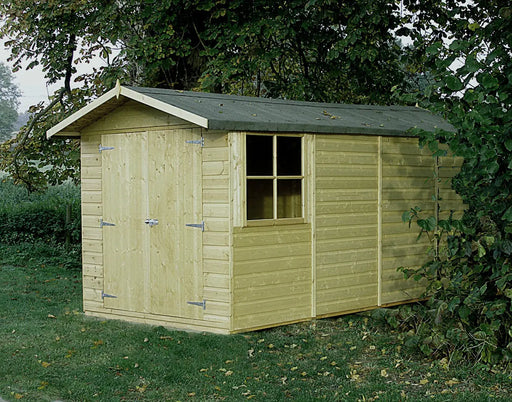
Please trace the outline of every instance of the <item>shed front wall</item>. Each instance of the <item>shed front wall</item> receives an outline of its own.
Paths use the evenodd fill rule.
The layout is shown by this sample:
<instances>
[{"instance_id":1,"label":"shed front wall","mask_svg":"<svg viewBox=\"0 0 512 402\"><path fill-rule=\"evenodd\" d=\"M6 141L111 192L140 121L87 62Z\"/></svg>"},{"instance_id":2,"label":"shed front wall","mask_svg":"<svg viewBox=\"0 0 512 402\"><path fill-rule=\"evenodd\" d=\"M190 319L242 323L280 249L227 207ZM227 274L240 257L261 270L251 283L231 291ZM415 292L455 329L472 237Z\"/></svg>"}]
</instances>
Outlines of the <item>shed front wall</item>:
<instances>
[{"instance_id":1,"label":"shed front wall","mask_svg":"<svg viewBox=\"0 0 512 402\"><path fill-rule=\"evenodd\" d=\"M82 174L83 289L84 312L95 316L171 326L178 328L224 332L229 331L229 295L228 264L218 264L211 252L212 248L227 248L228 219L223 211L228 211L227 198L215 190L226 188L227 178L222 180L223 171L218 171L217 161L227 155L227 144L226 135L220 135L202 150L201 145L185 143L191 139L196 140L201 138L202 130L196 126L150 108L129 101L81 132ZM133 145L135 151L124 155L125 161L118 160L114 166L141 166L141 171L146 170L147 178L139 181L164 192L154 191L155 198L161 199L167 204L189 204L199 210L191 217L184 211L178 224L200 224L202 219L209 221L208 235L199 228L182 228L192 235L201 237L201 241L189 247L168 242L177 242L177 239L149 239L145 253L152 255L157 268L163 270L157 279L147 274L148 267L139 267L141 287L147 287L136 299L143 299L124 306L115 304L117 299L102 297L115 275L119 276L119 285L127 281L123 272L114 273L105 272L105 260L110 258L116 244L111 242L105 243L105 231L116 228L100 225L102 220L109 221L105 215L105 184L115 185L116 177L105 178L106 173L102 160L109 151L98 152L100 144L109 138L123 138L131 143L131 138L152 139L150 149L140 150L141 144ZM182 263L201 267L199 282L190 285L200 290L192 301L201 302L206 298L208 306L204 311L201 306L189 305L185 299L179 309L169 304L167 295L174 290L170 270L166 254L170 252L173 244L179 246ZM199 190L198 196L188 195L186 189L178 196L186 198L176 202L167 196L166 189L176 185L160 174L150 173L174 168L174 164L187 167L189 152L198 153L200 160L198 168L188 167L184 173L190 178L182 182ZM146 152L146 163L136 156L141 152ZM156 214L166 214L165 204L161 206L163 210L154 209ZM166 163L152 163L151 154L159 154L153 161L161 160ZM164 222L160 221L159 225L147 230L163 229ZM180 272L186 283L187 275L185 270ZM186 309L194 309L194 314L185 313ZM129 194L133 197L142 197L138 194ZM121 198L117 201L121 204L126 200Z\"/></svg>"}]
</instances>

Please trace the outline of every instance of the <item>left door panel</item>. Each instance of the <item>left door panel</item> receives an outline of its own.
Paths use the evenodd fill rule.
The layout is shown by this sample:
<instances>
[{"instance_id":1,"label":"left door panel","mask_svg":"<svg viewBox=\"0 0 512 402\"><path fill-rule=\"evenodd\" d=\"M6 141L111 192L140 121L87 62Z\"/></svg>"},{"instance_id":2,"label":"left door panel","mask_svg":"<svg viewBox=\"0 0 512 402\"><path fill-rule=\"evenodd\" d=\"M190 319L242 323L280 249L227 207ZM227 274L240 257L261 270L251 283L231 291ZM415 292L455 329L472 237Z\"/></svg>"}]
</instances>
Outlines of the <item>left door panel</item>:
<instances>
[{"instance_id":1,"label":"left door panel","mask_svg":"<svg viewBox=\"0 0 512 402\"><path fill-rule=\"evenodd\" d=\"M125 134L102 135L102 146L114 149L102 151L102 164L103 178L102 182L103 210L103 220L116 226L103 226L104 273L104 306L108 308L141 312L146 312L145 289L149 274L147 268L149 264L148 244L149 240L148 232L149 228L144 222L148 215L148 168L147 133L129 133Z\"/></svg>"}]
</instances>

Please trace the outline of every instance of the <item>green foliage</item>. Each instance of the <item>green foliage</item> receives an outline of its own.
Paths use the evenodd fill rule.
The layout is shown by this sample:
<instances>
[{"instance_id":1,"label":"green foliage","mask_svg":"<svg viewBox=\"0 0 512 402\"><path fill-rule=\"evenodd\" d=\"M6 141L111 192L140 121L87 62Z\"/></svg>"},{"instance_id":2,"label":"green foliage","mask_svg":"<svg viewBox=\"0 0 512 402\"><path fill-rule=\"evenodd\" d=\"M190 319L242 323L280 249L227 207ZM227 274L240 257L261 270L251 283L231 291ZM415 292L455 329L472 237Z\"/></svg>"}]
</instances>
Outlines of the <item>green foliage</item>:
<instances>
[{"instance_id":1,"label":"green foliage","mask_svg":"<svg viewBox=\"0 0 512 402\"><path fill-rule=\"evenodd\" d=\"M132 0L116 2L102 0L84 1L27 1L5 0L0 3L0 16L5 22L0 29L0 37L5 38L16 70L26 63L29 69L40 64L50 84L63 80L64 88L58 91L47 109L41 104L34 107L32 119L16 139L0 148L0 169L7 171L17 183L22 183L32 191L78 177L78 151L76 142L56 139L45 141L45 131L103 91L112 88L117 78L124 84L210 91L282 98L360 103L390 103L391 89L404 85L402 54L393 32L402 23L398 15L398 5L392 2L361 0L353 4L323 0L278 2L266 0L243 1L181 0L148 1ZM77 65L88 63L97 56L105 60L105 65L88 74L77 75ZM82 86L80 90L72 89L73 81Z\"/></svg>"},{"instance_id":2,"label":"green foliage","mask_svg":"<svg viewBox=\"0 0 512 402\"><path fill-rule=\"evenodd\" d=\"M13 77L7 66L0 62L0 143L1 143L11 138L18 115L16 110L18 105L18 98L20 94L18 88L13 82Z\"/></svg>"},{"instance_id":3,"label":"green foliage","mask_svg":"<svg viewBox=\"0 0 512 402\"><path fill-rule=\"evenodd\" d=\"M452 181L452 186L462 198L467 208L461 220L437 220L433 217L422 217L414 208L403 215L404 221L416 221L422 232L430 232L432 240L440 243L441 247L433 260L416 270L404 270L407 276L427 280L429 301L422 315L431 317L430 325L419 335L423 349L427 353L457 353L487 362L512 359L512 156L512 9L509 2L501 1L490 2L476 1L469 4L448 3L438 4L415 4L419 15L415 45L411 57L421 61L425 71L433 78L433 85L422 93L410 94L406 98L445 116L455 126L456 132L420 133L422 144L435 148L438 142L447 144L452 154L465 158L460 172ZM432 342L424 347L427 340Z\"/></svg>"},{"instance_id":4,"label":"green foliage","mask_svg":"<svg viewBox=\"0 0 512 402\"><path fill-rule=\"evenodd\" d=\"M70 184L66 184L49 188L46 192L29 194L25 188L14 185L10 180L5 180L0 185L0 243L9 244L16 244L22 242L30 242L39 241L64 244L66 241L75 244L79 244L81 239L80 212L80 199L79 188ZM71 213L68 220L66 217L68 207Z\"/></svg>"}]
</instances>

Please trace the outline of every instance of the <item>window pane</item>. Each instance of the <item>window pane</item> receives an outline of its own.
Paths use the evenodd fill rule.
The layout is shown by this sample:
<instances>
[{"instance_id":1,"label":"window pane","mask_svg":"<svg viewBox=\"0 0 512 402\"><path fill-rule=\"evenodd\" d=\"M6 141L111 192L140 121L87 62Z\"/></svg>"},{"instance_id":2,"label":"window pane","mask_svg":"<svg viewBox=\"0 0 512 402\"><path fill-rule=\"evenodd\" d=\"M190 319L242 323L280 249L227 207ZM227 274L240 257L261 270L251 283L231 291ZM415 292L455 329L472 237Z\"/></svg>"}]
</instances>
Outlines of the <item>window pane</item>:
<instances>
[{"instance_id":1,"label":"window pane","mask_svg":"<svg viewBox=\"0 0 512 402\"><path fill-rule=\"evenodd\" d=\"M273 180L269 179L269 180L256 179L252 180L250 178L247 182L247 220L264 219L273 219Z\"/></svg>"},{"instance_id":2,"label":"window pane","mask_svg":"<svg viewBox=\"0 0 512 402\"><path fill-rule=\"evenodd\" d=\"M261 136L247 135L246 140L247 171L247 176L273 176L273 140L272 136Z\"/></svg>"},{"instance_id":3,"label":"window pane","mask_svg":"<svg viewBox=\"0 0 512 402\"><path fill-rule=\"evenodd\" d=\"M278 180L277 185L277 218L289 218L302 217L302 208L301 185L301 179L294 179L292 180Z\"/></svg>"},{"instance_id":4,"label":"window pane","mask_svg":"<svg viewBox=\"0 0 512 402\"><path fill-rule=\"evenodd\" d=\"M283 137L277 136L277 176L290 175L298 176L302 175L301 152L301 137Z\"/></svg>"}]
</instances>

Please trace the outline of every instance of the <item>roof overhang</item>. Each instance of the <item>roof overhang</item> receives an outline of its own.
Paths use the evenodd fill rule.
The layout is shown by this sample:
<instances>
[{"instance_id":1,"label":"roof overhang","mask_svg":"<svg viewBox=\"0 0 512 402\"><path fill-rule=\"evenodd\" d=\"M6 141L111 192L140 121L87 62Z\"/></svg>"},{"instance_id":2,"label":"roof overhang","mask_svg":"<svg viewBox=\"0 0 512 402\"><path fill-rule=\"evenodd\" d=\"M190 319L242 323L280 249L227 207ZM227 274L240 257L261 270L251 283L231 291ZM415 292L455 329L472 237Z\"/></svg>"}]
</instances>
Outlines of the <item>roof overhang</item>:
<instances>
[{"instance_id":1,"label":"roof overhang","mask_svg":"<svg viewBox=\"0 0 512 402\"><path fill-rule=\"evenodd\" d=\"M177 107L145 95L126 87L121 86L118 80L115 87L59 123L46 132L47 140L54 136L75 137L80 136L81 129L124 103L128 100L133 100L166 113L170 114L189 122L204 128L208 128L208 119Z\"/></svg>"}]
</instances>

